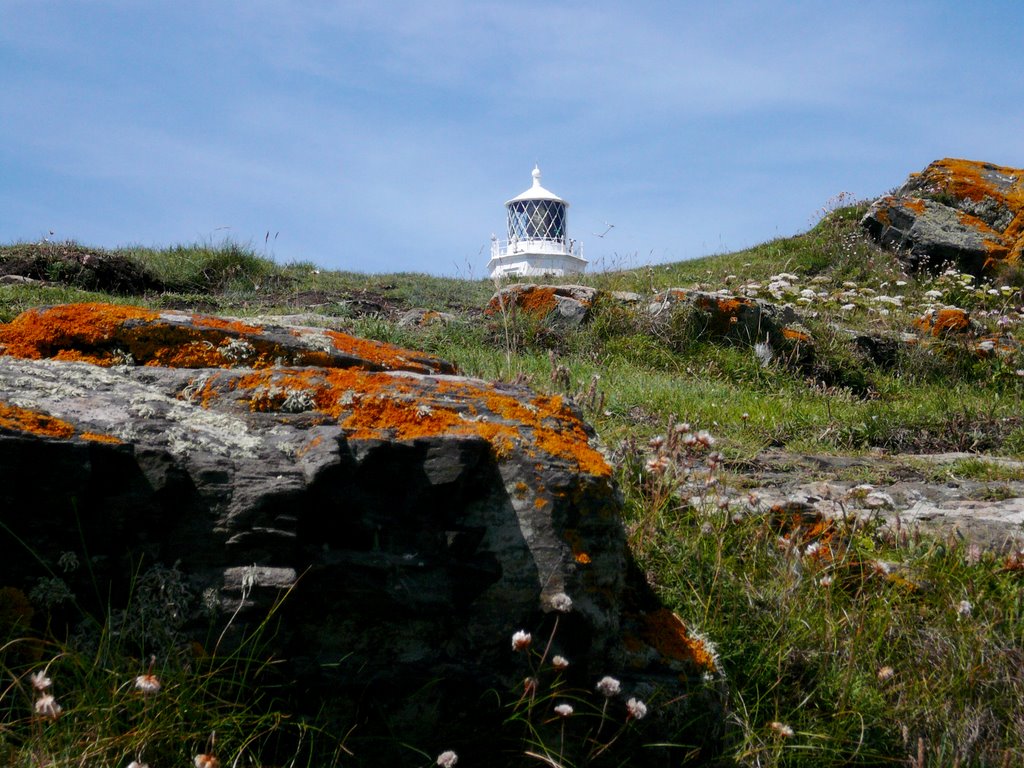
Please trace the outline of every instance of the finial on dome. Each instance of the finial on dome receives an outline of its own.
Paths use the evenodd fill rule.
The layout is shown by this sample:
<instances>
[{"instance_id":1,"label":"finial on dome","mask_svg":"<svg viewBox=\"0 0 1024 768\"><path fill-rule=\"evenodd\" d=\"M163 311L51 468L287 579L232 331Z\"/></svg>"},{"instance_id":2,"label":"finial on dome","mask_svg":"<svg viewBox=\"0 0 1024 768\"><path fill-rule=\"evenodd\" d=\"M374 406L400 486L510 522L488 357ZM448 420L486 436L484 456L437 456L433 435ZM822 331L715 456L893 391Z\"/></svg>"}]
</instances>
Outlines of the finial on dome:
<instances>
[{"instance_id":1,"label":"finial on dome","mask_svg":"<svg viewBox=\"0 0 1024 768\"><path fill-rule=\"evenodd\" d=\"M540 186L541 172L538 165L536 163L532 172L533 182L533 186Z\"/></svg>"}]
</instances>

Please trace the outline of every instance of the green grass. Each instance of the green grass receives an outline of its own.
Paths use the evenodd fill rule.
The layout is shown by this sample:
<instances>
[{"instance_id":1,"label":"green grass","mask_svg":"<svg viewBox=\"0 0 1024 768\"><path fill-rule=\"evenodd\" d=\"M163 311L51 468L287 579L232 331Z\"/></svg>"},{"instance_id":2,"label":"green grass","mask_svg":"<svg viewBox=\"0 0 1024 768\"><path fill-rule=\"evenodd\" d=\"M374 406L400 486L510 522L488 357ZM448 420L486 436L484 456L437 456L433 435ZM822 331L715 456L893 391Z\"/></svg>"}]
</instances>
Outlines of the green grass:
<instances>
[{"instance_id":1,"label":"green grass","mask_svg":"<svg viewBox=\"0 0 1024 768\"><path fill-rule=\"evenodd\" d=\"M1024 657L1024 629L1020 622L1024 601L1020 571L1005 571L1002 560L971 551L958 540L934 541L872 525L837 524L835 531L819 539L820 552L830 547L832 558L816 555L811 544L819 538L781 529L775 516L725 483L702 493L697 504L682 500L682 473L673 478L642 471L642 454L623 477L628 499L627 518L633 549L669 604L715 641L733 688L736 725L730 752L744 764L782 766L911 765L921 748L927 765L1014 765L1024 759L1024 688L1016 668ZM794 735L783 736L779 723L790 727Z\"/></svg>"},{"instance_id":2,"label":"green grass","mask_svg":"<svg viewBox=\"0 0 1024 768\"><path fill-rule=\"evenodd\" d=\"M850 524L834 534L834 559L824 562L806 554L807 541L781 535L771 513L747 499L742 471L764 451L857 454L967 451L977 456L937 465L902 456L891 468L935 480L983 481L985 498L1006 498L1024 477L1019 467L991 460L986 454L1024 457L1024 359L1019 351L987 356L956 337L909 344L901 338L927 310L954 304L969 310L978 332L1024 339L1024 302L1018 273L983 282L956 272L908 275L895 257L868 242L856 227L863 205L832 210L810 232L729 255L573 277L597 288L649 294L672 287L736 291L795 308L814 340L813 355L799 362L760 363L749 344L710 339L683 309L655 322L641 307L600 299L587 326L568 331L522 315L488 316L481 311L495 288L489 281L325 271L310 263L280 265L253 250L230 243L98 251L70 245L43 248L60 263L40 266L45 285L0 285L0 321L40 304L110 299L77 264L85 252L128 261L162 287L115 299L151 306L244 315L314 312L342 330L431 352L455 362L466 375L528 382L538 389L574 396L616 460L633 551L666 602L715 641L732 691L732 733L726 758L751 766L1016 765L1024 763L1024 687L1018 671L1024 658L1022 571L1016 565L960 543L928 539L913 531ZM280 763L344 765L344 740L317 733L315 725L283 720L257 669L236 656L198 666L181 659L159 670L166 683L159 705L139 698L130 683L147 665L128 649L97 661L49 639L33 663L8 660L27 640L14 630L0 689L0 743L13 763L35 764L44 752L76 766L75 753L117 766L137 756L142 742L160 745L176 764L187 764L215 729L221 755L286 754ZM688 484L683 468L702 476L702 464L673 455L679 474L651 475L649 438L682 421L711 432L730 472L719 469L714 491ZM72 717L44 723L33 716L24 676L51 658ZM530 712L512 707L508 728L522 729L523 749L586 765L587 751L550 750L559 731L541 733ZM453 313L452 321L407 328L396 322L403 311L417 307ZM0 246L0 266L37 255L31 246ZM876 358L851 340L859 335L885 342ZM878 469L849 467L840 476L877 481Z\"/></svg>"}]
</instances>

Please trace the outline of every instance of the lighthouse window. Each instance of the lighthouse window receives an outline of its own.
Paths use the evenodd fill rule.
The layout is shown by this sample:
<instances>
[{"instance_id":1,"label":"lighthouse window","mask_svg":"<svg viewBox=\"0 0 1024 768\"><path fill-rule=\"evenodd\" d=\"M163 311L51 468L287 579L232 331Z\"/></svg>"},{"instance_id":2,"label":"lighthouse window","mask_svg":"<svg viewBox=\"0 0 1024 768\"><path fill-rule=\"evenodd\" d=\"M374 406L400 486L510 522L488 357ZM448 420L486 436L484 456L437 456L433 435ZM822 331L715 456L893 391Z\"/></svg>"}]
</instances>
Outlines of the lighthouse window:
<instances>
[{"instance_id":1,"label":"lighthouse window","mask_svg":"<svg viewBox=\"0 0 1024 768\"><path fill-rule=\"evenodd\" d=\"M508 208L508 225L510 237L525 239L550 239L563 240L565 235L565 205L559 201L545 200L526 200L511 203Z\"/></svg>"}]
</instances>

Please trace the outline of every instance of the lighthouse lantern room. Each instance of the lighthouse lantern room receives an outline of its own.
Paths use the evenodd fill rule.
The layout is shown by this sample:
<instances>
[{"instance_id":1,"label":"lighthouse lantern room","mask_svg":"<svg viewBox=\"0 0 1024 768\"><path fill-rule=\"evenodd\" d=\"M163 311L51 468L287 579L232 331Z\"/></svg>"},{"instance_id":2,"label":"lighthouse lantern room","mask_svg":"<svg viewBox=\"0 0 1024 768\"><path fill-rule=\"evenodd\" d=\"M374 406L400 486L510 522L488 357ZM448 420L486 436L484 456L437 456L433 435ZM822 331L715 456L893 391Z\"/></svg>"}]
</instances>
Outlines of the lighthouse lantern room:
<instances>
[{"instance_id":1,"label":"lighthouse lantern room","mask_svg":"<svg viewBox=\"0 0 1024 768\"><path fill-rule=\"evenodd\" d=\"M522 277L534 276L551 277L584 272L587 264L582 254L582 245L567 236L567 202L540 185L541 174L539 168L534 166L532 187L506 203L508 240L500 240L492 234L491 257L487 267L491 278Z\"/></svg>"}]
</instances>

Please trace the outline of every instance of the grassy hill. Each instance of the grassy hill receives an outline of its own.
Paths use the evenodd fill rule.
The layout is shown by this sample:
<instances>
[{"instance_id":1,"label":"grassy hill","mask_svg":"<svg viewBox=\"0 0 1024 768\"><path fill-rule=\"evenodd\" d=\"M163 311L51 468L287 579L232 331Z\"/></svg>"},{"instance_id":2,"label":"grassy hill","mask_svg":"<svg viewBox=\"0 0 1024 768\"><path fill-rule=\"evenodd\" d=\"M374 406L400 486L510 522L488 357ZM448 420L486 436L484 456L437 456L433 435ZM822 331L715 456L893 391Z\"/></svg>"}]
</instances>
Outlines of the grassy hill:
<instances>
[{"instance_id":1,"label":"grassy hill","mask_svg":"<svg viewBox=\"0 0 1024 768\"><path fill-rule=\"evenodd\" d=\"M0 270L41 281L0 284L0 322L38 304L104 300L231 315L309 314L309 321L428 351L455 362L466 375L520 381L576 398L617 464L633 550L667 604L692 620L717 644L733 690L734 736L723 764L768 766L927 765L1024 765L1024 691L1019 672L1024 656L1024 567L1014 553L981 551L954 537L944 541L855 519L813 525L750 498L748 476L763 452L884 455L951 451L1024 456L1024 355L1024 296L1012 277L984 281L952 270L909 274L896 257L867 241L856 224L863 208L833 210L807 233L727 255L583 276L578 281L603 290L586 325L568 330L524 313L486 315L483 310L496 287L489 282L405 274L373 275L322 270L312 263L282 265L238 244L104 251L65 242L0 246ZM810 340L800 356L778 355L766 363L751 344L719 339L685 306L654 320L643 302L629 304L609 296L616 290L649 296L670 288L731 292L794 308ZM973 325L969 333L932 334L920 318L952 306L966 311ZM413 307L451 314L449 319L424 324L399 322ZM716 455L692 451L682 439L704 429ZM992 464L960 464L965 474L992 473ZM1024 480L1024 473L1008 468L994 480ZM885 355L868 354L872 344L885 346Z\"/></svg>"}]
</instances>

